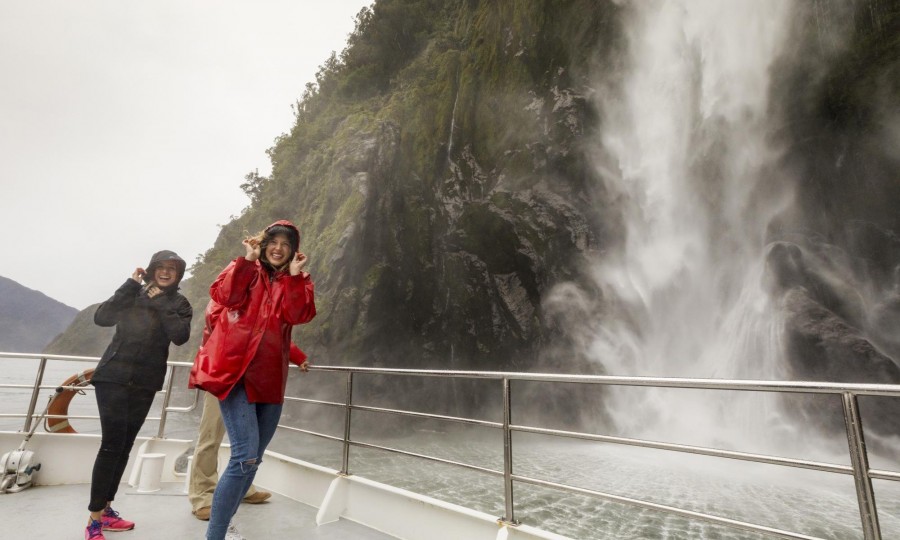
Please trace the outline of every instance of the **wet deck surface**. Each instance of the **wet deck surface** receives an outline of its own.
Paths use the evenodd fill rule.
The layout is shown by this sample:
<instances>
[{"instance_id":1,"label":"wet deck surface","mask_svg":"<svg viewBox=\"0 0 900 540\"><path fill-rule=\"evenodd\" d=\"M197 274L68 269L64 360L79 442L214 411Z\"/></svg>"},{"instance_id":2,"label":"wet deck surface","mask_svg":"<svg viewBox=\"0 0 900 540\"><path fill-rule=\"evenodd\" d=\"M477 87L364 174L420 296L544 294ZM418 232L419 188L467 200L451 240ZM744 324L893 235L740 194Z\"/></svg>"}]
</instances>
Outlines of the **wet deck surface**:
<instances>
[{"instance_id":1,"label":"wet deck surface","mask_svg":"<svg viewBox=\"0 0 900 540\"><path fill-rule=\"evenodd\" d=\"M3 538L21 538L31 540L83 540L88 513L86 509L90 486L86 484L57 486L36 486L17 493L0 494L0 523L4 524ZM316 527L315 520L317 509L274 493L272 498L264 504L242 504L234 519L240 533L249 540L262 540L296 538L315 540L389 540L393 537L343 519ZM161 538L183 540L203 540L208 522L197 520L191 513L191 508L180 484L163 484L163 489L154 494L139 494L131 487L123 484L113 506L122 517L135 522L137 526L131 531L105 533L107 540L157 540Z\"/></svg>"}]
</instances>

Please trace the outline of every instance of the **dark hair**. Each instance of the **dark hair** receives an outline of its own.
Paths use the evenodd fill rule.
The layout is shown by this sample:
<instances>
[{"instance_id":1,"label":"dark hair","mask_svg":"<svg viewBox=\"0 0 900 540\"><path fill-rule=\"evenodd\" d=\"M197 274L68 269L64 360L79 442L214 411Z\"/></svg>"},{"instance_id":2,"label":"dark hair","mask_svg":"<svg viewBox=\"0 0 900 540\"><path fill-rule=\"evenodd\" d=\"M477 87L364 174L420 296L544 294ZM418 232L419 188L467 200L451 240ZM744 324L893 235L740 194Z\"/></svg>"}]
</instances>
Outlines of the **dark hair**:
<instances>
[{"instance_id":1,"label":"dark hair","mask_svg":"<svg viewBox=\"0 0 900 540\"><path fill-rule=\"evenodd\" d=\"M275 269L265 257L265 253L268 243L272 241L276 235L282 234L286 236L291 246L291 256L299 250L299 236L296 229L282 225L273 225L264 231L260 244L260 260L268 267ZM292 256L289 260L293 258Z\"/></svg>"}]
</instances>

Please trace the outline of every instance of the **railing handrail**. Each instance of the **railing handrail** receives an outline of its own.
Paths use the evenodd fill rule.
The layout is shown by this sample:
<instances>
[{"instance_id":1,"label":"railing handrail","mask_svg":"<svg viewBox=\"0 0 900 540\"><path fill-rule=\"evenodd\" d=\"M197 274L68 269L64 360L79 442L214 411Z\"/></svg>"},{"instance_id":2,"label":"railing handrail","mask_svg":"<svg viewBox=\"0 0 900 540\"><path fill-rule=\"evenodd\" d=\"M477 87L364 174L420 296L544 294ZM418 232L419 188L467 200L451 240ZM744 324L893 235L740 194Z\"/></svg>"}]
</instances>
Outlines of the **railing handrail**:
<instances>
[{"instance_id":1,"label":"railing handrail","mask_svg":"<svg viewBox=\"0 0 900 540\"><path fill-rule=\"evenodd\" d=\"M98 363L101 357L36 353L22 353L0 352L0 358L36 360L40 362L33 385L10 384L8 383L0 384L0 388L24 389L31 388L32 394L27 413L23 415L14 415L4 414L0 417L25 417L24 433L30 431L32 422L35 416L35 409L40 390L64 388L66 390L74 390L83 391L87 387L79 387L60 385L42 385L45 367L48 360ZM167 361L167 371L163 389L157 392L163 394L163 403L159 417L148 416L147 420L159 421L157 437L164 438L167 413L172 412L189 412L195 410L199 402L199 391L195 391L193 403L185 407L170 407L169 403L174 376L174 367L190 367L194 364L189 362ZM99 420L99 416L95 415L79 416L69 415L65 416L49 414L44 414L44 418L66 418Z\"/></svg>"},{"instance_id":2,"label":"railing handrail","mask_svg":"<svg viewBox=\"0 0 900 540\"><path fill-rule=\"evenodd\" d=\"M36 353L22 353L0 352L0 357L38 360L42 358L50 360L81 361L99 362L100 357L89 356L63 355Z\"/></svg>"},{"instance_id":3,"label":"railing handrail","mask_svg":"<svg viewBox=\"0 0 900 540\"><path fill-rule=\"evenodd\" d=\"M513 482L545 486L654 509L756 532L796 539L815 539L811 536L711 515L513 474L512 431L576 438L681 452L852 475L855 481L862 525L865 540L880 540L881 536L874 493L871 482L873 478L900 482L900 472L870 469L857 397L861 395L871 396L900 397L900 385L884 384L655 377L566 374L549 373L378 368L343 366L309 366L310 371L342 373L346 375L344 404L286 396L290 400L317 405L345 407L344 434L342 438L282 425L278 427L343 443L342 474L349 475L349 448L353 446L380 450L450 464L504 477L505 515L500 520L515 526ZM670 388L840 395L842 402L851 466L847 466L701 447L516 425L511 423L510 381L569 383ZM504 437L504 465L503 472L350 439L352 410L357 410L475 424L502 429ZM439 377L497 380L503 382L503 424L469 418L434 415L412 411L364 406L353 403L354 374ZM46 360L99 361L94 357L0 352L0 358L41 359L28 416L30 422L37 393L42 387L40 381ZM163 410L160 420L159 437L164 437L165 416L168 411L186 411L194 408L168 408L175 367L190 367L189 362L169 362Z\"/></svg>"},{"instance_id":4,"label":"railing handrail","mask_svg":"<svg viewBox=\"0 0 900 540\"><path fill-rule=\"evenodd\" d=\"M861 395L891 397L900 397L900 385L885 384L685 378L533 373L529 372L463 371L417 369L375 368L343 366L311 366L310 371L335 372L347 374L346 414L342 474L349 474L349 446L366 447L468 468L481 469L473 466L387 447L350 440L350 419L352 410L366 410L408 416L431 417L422 413L392 409L364 407L352 404L353 374L441 377L498 380L503 382L504 421L501 427L504 434L504 497L506 513L500 520L511 525L517 525L514 512L513 481L554 488L653 509L755 532L771 534L784 538L817 540L812 536L712 515L532 478L512 473L512 432L517 431L594 440L776 465L810 469L830 473L851 474L855 481L861 521L865 540L881 540L875 497L871 482L872 478L900 481L900 472L874 470L869 467L857 397ZM573 383L646 387L837 395L841 397L852 466L847 466L708 448L546 429L510 424L511 403L509 382L514 381ZM335 403L293 398L314 404L331 406ZM338 438L304 430L297 431L334 440ZM432 416L436 419L459 421L457 417ZM480 472L495 474L500 472L486 469ZM483 423L488 427L495 427L495 423Z\"/></svg>"},{"instance_id":5,"label":"railing handrail","mask_svg":"<svg viewBox=\"0 0 900 540\"><path fill-rule=\"evenodd\" d=\"M497 380L505 379L538 382L578 383L626 386L645 386L667 388L752 391L826 394L840 394L851 392L857 395L900 397L900 384L846 383L803 381L781 381L742 379L723 379L668 377L590 375L527 372L463 371L419 369L376 368L339 366L322 366L310 365L310 371L325 371L406 376L413 376L492 379Z\"/></svg>"},{"instance_id":6,"label":"railing handrail","mask_svg":"<svg viewBox=\"0 0 900 540\"><path fill-rule=\"evenodd\" d=\"M593 375L528 372L508 372L496 371L415 369L309 365L309 371L335 372L405 376L446 377L454 378L512 380L540 382L579 383L627 386L645 386L670 388L751 391L829 394L841 394L848 392L858 395L900 397L900 384L850 383L806 381L780 381L749 379L724 379L669 377ZM101 357L45 354L0 352L0 358L7 358L88 361L98 362ZM168 366L183 367L192 367L192 362L168 361Z\"/></svg>"}]
</instances>

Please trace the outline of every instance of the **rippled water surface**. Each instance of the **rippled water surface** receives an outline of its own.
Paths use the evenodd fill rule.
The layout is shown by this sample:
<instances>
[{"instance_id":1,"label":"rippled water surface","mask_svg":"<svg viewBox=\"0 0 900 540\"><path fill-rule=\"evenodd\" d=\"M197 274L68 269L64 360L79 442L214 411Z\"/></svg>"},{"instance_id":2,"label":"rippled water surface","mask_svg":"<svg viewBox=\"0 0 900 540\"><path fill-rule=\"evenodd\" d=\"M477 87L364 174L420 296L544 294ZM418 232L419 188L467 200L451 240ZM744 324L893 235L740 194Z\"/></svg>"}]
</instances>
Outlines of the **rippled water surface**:
<instances>
[{"instance_id":1,"label":"rippled water surface","mask_svg":"<svg viewBox=\"0 0 900 540\"><path fill-rule=\"evenodd\" d=\"M696 456L666 456L660 451L580 441L560 442L524 436L514 438L514 473L570 485L828 539L843 540L862 538L859 514L852 477ZM575 538L660 539L764 539L772 536L716 525L639 507L516 482L514 491L517 520ZM499 477L376 450L352 449L350 472L416 492L425 493L442 500L474 508L499 517L504 514L503 485ZM502 441L465 437L458 433L427 433L407 437L366 441L424 454L429 454L497 470L502 469ZM300 435L282 433L273 444L274 451L299 453L301 458L340 469L340 445ZM900 487L888 482L876 483L883 538L900 538Z\"/></svg>"}]
</instances>

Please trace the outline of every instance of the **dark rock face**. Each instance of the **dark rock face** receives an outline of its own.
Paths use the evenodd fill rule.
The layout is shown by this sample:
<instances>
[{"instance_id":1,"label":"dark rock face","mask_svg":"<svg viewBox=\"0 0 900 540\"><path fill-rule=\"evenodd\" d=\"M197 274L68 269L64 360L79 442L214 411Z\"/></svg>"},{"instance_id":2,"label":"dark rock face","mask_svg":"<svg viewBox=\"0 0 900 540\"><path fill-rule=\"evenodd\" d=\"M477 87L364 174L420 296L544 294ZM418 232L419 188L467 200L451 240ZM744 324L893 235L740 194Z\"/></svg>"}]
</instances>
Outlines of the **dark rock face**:
<instances>
[{"instance_id":1,"label":"dark rock face","mask_svg":"<svg viewBox=\"0 0 900 540\"><path fill-rule=\"evenodd\" d=\"M788 316L787 335L788 356L795 373L806 380L896 384L900 383L900 370L893 360L878 350L860 330L851 326L843 319L813 299L807 291L800 287L785 293L784 307Z\"/></svg>"},{"instance_id":2,"label":"dark rock face","mask_svg":"<svg viewBox=\"0 0 900 540\"><path fill-rule=\"evenodd\" d=\"M878 259L877 240L852 223L862 221L893 235L900 229L900 216L897 212L897 203L900 199L900 185L897 181L897 168L900 163L900 141L896 131L900 116L900 57L897 36L900 31L900 8L895 4L862 0L855 2L815 2L798 5L796 15L797 47L783 57L776 69L776 78L772 91L779 103L778 118L781 122L775 134L786 146L783 167L793 172L798 182L797 209L805 226L853 253Z\"/></svg>"},{"instance_id":3,"label":"dark rock face","mask_svg":"<svg viewBox=\"0 0 900 540\"><path fill-rule=\"evenodd\" d=\"M573 2L560 6L538 2L516 7L486 3L458 3L438 11L455 22L454 32L435 31L432 40L398 77L394 93L369 104L371 112L341 121L330 140L303 156L293 151L300 145L287 139L273 150L274 172L271 185L282 185L277 197L299 183L319 182L300 196L297 210L306 248L311 251L321 309L316 323L296 331L305 347L331 362L422 367L497 369L533 369L537 364L535 352L554 340L541 304L547 290L557 282L578 279L585 252L596 249L601 240L593 206L596 173L578 145L597 118L587 99L587 61L594 61L600 43L616 36L613 5ZM317 178L287 170L290 161L294 171L316 166ZM258 220L254 207L243 221Z\"/></svg>"},{"instance_id":4,"label":"dark rock face","mask_svg":"<svg viewBox=\"0 0 900 540\"><path fill-rule=\"evenodd\" d=\"M796 204L770 226L770 239L776 241L767 254L771 291L782 301L788 317L787 351L790 364L797 378L890 383L900 382L898 336L898 270L900 266L898 166L900 161L896 131L900 121L900 45L896 38L900 29L900 8L862 0L854 3L821 2L799 5L796 13L797 47L778 63L772 91L778 105L775 115L782 120L775 136L785 149L782 166L797 179Z\"/></svg>"},{"instance_id":5,"label":"dark rock face","mask_svg":"<svg viewBox=\"0 0 900 540\"><path fill-rule=\"evenodd\" d=\"M890 384L900 384L900 367L896 361L896 324L900 317L900 304L895 293L882 300L868 301L859 291L866 288L856 283L853 269L845 254L829 244L808 243L805 249L796 243L779 242L771 245L767 259L767 284L771 295L779 299L785 315L785 350L789 371L795 379L817 381ZM900 433L900 400L885 399L877 406L865 411L864 422L877 433L890 435ZM834 430L843 424L838 408L823 408L820 400L793 396L785 399L822 428Z\"/></svg>"}]
</instances>

